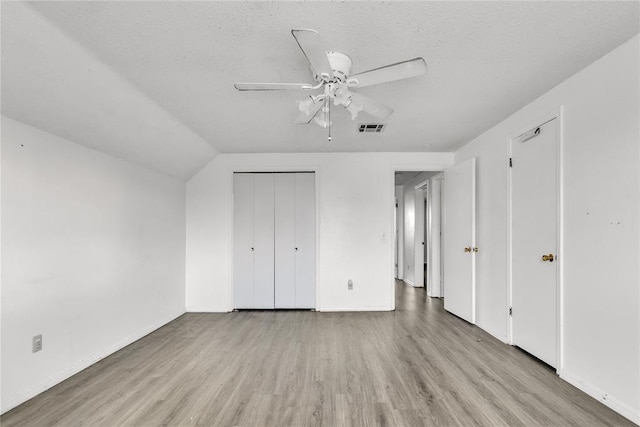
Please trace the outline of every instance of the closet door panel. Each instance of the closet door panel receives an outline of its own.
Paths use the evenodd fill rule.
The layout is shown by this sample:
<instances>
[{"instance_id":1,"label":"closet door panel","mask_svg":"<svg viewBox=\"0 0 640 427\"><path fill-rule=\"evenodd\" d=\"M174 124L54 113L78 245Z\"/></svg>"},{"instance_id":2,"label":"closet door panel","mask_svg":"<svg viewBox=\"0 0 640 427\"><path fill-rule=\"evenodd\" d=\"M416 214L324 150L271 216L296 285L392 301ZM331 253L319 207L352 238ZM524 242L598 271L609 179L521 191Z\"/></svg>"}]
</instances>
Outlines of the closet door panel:
<instances>
[{"instance_id":1,"label":"closet door panel","mask_svg":"<svg viewBox=\"0 0 640 427\"><path fill-rule=\"evenodd\" d=\"M296 280L295 257L295 228L294 173L275 174L275 308L296 308L295 287Z\"/></svg>"},{"instance_id":2,"label":"closet door panel","mask_svg":"<svg viewBox=\"0 0 640 427\"><path fill-rule=\"evenodd\" d=\"M253 308L254 300L254 253L251 249L254 245L253 239L254 223L254 178L252 174L234 174L234 249L233 253L234 259L234 308Z\"/></svg>"},{"instance_id":3,"label":"closet door panel","mask_svg":"<svg viewBox=\"0 0 640 427\"><path fill-rule=\"evenodd\" d=\"M315 237L316 233L315 226L315 173L295 173L295 238L297 250L295 256L296 308L315 308Z\"/></svg>"},{"instance_id":4,"label":"closet door panel","mask_svg":"<svg viewBox=\"0 0 640 427\"><path fill-rule=\"evenodd\" d=\"M254 308L274 308L274 174L254 174L254 278Z\"/></svg>"}]
</instances>

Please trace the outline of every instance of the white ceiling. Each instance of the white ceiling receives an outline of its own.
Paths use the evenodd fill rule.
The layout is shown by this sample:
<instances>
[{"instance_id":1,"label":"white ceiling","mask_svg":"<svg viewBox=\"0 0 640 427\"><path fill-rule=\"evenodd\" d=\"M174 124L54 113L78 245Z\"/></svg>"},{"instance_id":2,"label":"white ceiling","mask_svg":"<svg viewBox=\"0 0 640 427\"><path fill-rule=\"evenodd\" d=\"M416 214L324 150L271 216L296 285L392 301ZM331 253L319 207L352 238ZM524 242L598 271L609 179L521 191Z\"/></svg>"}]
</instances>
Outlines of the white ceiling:
<instances>
[{"instance_id":1,"label":"white ceiling","mask_svg":"<svg viewBox=\"0 0 640 427\"><path fill-rule=\"evenodd\" d=\"M395 185L403 185L407 182L413 179L424 172L422 171L404 171L400 172L395 172ZM434 172L437 173L439 172Z\"/></svg>"},{"instance_id":2,"label":"white ceiling","mask_svg":"<svg viewBox=\"0 0 640 427\"><path fill-rule=\"evenodd\" d=\"M453 151L640 31L638 2L547 2L34 2L29 5L2 2L2 112L8 116L93 147L162 170L181 162L185 163L170 173L186 178L218 152L432 151ZM426 76L360 89L362 93L393 107L395 111L382 134L356 134L356 123L375 120L362 113L354 124L346 111L334 111L333 143L326 142L326 131L317 126L291 124L298 112L296 102L304 95L288 92L236 92L232 84L237 81L267 81L300 82L311 81L308 66L290 31L293 27L318 29L328 49L349 53L354 62L354 73L422 55L430 68Z\"/></svg>"}]
</instances>

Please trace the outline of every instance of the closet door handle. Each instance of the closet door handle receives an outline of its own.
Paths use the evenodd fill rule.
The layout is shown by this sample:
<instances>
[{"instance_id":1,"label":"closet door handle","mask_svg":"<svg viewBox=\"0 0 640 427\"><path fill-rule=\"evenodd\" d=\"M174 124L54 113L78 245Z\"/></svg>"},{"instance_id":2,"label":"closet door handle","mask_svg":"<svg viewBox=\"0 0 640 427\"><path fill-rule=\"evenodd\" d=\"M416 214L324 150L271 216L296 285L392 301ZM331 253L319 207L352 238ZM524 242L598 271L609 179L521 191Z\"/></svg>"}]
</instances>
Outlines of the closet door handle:
<instances>
[{"instance_id":1,"label":"closet door handle","mask_svg":"<svg viewBox=\"0 0 640 427\"><path fill-rule=\"evenodd\" d=\"M254 251L254 247L251 247L251 251Z\"/></svg>"},{"instance_id":2,"label":"closet door handle","mask_svg":"<svg viewBox=\"0 0 640 427\"><path fill-rule=\"evenodd\" d=\"M298 251L298 247L293 248L296 250L294 251Z\"/></svg>"}]
</instances>

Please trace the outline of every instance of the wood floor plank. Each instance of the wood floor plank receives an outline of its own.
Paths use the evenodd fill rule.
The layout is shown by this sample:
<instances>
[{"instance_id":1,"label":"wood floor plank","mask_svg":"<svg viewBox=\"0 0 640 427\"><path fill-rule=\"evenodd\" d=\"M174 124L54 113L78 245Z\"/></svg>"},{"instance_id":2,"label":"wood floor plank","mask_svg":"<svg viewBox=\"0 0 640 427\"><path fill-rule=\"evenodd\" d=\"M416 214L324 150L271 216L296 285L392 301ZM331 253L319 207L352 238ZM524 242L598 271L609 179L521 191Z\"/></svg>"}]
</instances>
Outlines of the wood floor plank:
<instances>
[{"instance_id":1,"label":"wood floor plank","mask_svg":"<svg viewBox=\"0 0 640 427\"><path fill-rule=\"evenodd\" d=\"M424 291L396 282L396 312L322 313L303 311L246 311L223 314L193 313L185 315L0 417L2 426L312 426L633 426L630 422L562 380L553 371L516 348L507 345L443 310L442 300L426 298Z\"/></svg>"}]
</instances>

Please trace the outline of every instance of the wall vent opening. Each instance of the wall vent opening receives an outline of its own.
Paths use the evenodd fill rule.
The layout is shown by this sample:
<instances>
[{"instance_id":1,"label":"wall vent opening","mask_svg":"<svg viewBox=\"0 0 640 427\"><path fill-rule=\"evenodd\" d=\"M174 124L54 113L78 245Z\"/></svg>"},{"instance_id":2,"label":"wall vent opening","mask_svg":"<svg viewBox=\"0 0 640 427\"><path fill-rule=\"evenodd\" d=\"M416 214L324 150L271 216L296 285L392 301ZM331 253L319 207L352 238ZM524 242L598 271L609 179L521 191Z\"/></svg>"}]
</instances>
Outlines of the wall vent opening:
<instances>
[{"instance_id":1,"label":"wall vent opening","mask_svg":"<svg viewBox=\"0 0 640 427\"><path fill-rule=\"evenodd\" d=\"M361 133L379 133L383 131L386 125L384 124L366 123L364 124L359 124L358 127L358 132Z\"/></svg>"}]
</instances>

